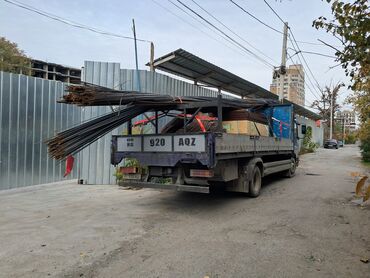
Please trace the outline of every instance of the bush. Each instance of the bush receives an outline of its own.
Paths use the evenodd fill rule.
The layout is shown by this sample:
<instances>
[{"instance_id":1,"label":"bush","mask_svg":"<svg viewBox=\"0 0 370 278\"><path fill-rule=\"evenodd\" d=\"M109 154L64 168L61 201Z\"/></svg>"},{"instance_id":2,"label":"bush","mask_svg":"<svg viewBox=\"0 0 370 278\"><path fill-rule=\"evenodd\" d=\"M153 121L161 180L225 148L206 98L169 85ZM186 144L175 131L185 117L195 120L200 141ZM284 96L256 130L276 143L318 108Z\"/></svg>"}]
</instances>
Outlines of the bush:
<instances>
[{"instance_id":1,"label":"bush","mask_svg":"<svg viewBox=\"0 0 370 278\"><path fill-rule=\"evenodd\" d=\"M116 167L115 171L116 172L112 175L116 177L117 182L121 181L123 179L123 175L120 170L120 167Z\"/></svg>"},{"instance_id":2,"label":"bush","mask_svg":"<svg viewBox=\"0 0 370 278\"><path fill-rule=\"evenodd\" d=\"M303 144L300 153L302 154L306 153L310 153L315 152L315 151L318 147L318 144L312 142L312 127L308 126L306 129L306 135L305 133L303 140Z\"/></svg>"},{"instance_id":3,"label":"bush","mask_svg":"<svg viewBox=\"0 0 370 278\"><path fill-rule=\"evenodd\" d=\"M345 144L355 144L357 140L357 137L355 133L353 131L352 133L346 134L345 140Z\"/></svg>"},{"instance_id":4,"label":"bush","mask_svg":"<svg viewBox=\"0 0 370 278\"><path fill-rule=\"evenodd\" d=\"M365 162L370 162L370 119L367 119L366 121L362 123L359 134L359 138L361 142L360 148L361 150L362 157Z\"/></svg>"}]
</instances>

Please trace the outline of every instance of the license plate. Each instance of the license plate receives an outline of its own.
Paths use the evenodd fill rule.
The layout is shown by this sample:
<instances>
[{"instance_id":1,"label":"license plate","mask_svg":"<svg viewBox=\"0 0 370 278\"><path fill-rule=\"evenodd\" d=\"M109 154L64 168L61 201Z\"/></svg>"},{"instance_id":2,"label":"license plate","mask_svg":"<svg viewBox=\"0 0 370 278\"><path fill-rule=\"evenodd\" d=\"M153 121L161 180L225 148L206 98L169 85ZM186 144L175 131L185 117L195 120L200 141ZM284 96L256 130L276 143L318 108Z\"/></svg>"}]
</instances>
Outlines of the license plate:
<instances>
[{"instance_id":1,"label":"license plate","mask_svg":"<svg viewBox=\"0 0 370 278\"><path fill-rule=\"evenodd\" d=\"M170 136L144 136L144 151L147 152L172 152L172 137Z\"/></svg>"},{"instance_id":2,"label":"license plate","mask_svg":"<svg viewBox=\"0 0 370 278\"><path fill-rule=\"evenodd\" d=\"M174 138L174 151L177 152L204 152L205 150L205 136L203 135L175 135Z\"/></svg>"},{"instance_id":3,"label":"license plate","mask_svg":"<svg viewBox=\"0 0 370 278\"><path fill-rule=\"evenodd\" d=\"M119 137L117 140L117 151L122 152L140 152L141 150L141 143L142 138L140 137Z\"/></svg>"},{"instance_id":4,"label":"license plate","mask_svg":"<svg viewBox=\"0 0 370 278\"><path fill-rule=\"evenodd\" d=\"M157 135L153 136L144 136L122 137L117 138L117 151L120 152L174 152L205 152L206 147L205 145L206 141L205 139L205 135L176 135L172 136L162 135L158 136Z\"/></svg>"}]
</instances>

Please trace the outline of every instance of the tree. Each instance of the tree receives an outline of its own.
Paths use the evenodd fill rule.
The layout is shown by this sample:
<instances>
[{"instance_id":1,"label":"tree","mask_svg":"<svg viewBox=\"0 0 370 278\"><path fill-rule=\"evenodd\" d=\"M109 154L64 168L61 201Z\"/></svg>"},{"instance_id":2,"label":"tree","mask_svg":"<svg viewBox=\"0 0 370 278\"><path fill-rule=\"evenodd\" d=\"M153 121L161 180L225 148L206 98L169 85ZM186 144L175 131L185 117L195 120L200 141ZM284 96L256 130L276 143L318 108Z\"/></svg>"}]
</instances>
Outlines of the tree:
<instances>
[{"instance_id":1,"label":"tree","mask_svg":"<svg viewBox=\"0 0 370 278\"><path fill-rule=\"evenodd\" d=\"M360 146L362 154L363 160L367 162L370 162L370 118L369 118L364 122L362 122L361 127L359 131L359 138L361 141L361 146Z\"/></svg>"},{"instance_id":2,"label":"tree","mask_svg":"<svg viewBox=\"0 0 370 278\"><path fill-rule=\"evenodd\" d=\"M340 106L337 102L338 94L340 89L343 85L342 83L338 83L331 88L331 86L326 86L324 90L322 91L320 99L313 102L311 106L312 108L316 108L324 121L326 122L329 128L334 124L330 121L331 107L331 102L333 105L333 115L338 111L339 111ZM332 119L334 122L334 117ZM331 101L332 98L332 103Z\"/></svg>"},{"instance_id":3,"label":"tree","mask_svg":"<svg viewBox=\"0 0 370 278\"><path fill-rule=\"evenodd\" d=\"M313 21L313 27L320 29L322 28L339 40L344 49L341 50L326 43L324 43L336 51L337 60L345 70L346 74L350 76L352 81L351 89L357 90L364 84L368 84L369 79L370 59L369 47L370 43L370 12L367 0L357 0L352 3L347 3L343 1L335 0L336 1L326 0L328 3L332 3L331 8L334 19L329 20L324 17L320 17L316 20Z\"/></svg>"},{"instance_id":4,"label":"tree","mask_svg":"<svg viewBox=\"0 0 370 278\"><path fill-rule=\"evenodd\" d=\"M10 41L3 37L0 37L0 70L9 72L18 73L22 73L29 74L30 70L30 59L25 55L24 51L19 49L16 43Z\"/></svg>"},{"instance_id":5,"label":"tree","mask_svg":"<svg viewBox=\"0 0 370 278\"><path fill-rule=\"evenodd\" d=\"M370 160L370 66L370 10L368 4L368 0L357 0L350 2L326 0L331 6L331 10L334 18L330 20L324 17L320 17L312 23L316 29L323 29L330 33L339 40L343 48L342 50L325 43L327 45L334 49L337 60L345 71L345 73L351 77L351 83L349 87L353 90L353 94L348 98L348 102L353 104L361 122L359 133L363 158L365 160Z\"/></svg>"}]
</instances>

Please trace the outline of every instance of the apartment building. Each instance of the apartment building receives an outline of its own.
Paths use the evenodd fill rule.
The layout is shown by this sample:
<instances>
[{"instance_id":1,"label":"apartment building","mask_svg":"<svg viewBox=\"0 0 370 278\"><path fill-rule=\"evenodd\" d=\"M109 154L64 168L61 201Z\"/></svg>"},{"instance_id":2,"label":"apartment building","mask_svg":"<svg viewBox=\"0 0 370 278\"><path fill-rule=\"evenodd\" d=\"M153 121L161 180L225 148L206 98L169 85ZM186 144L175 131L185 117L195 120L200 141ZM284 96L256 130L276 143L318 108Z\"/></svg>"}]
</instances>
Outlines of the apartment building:
<instances>
[{"instance_id":1,"label":"apartment building","mask_svg":"<svg viewBox=\"0 0 370 278\"><path fill-rule=\"evenodd\" d=\"M305 76L303 66L299 64L293 64L288 67L285 76L284 74L283 89L283 96L290 101L300 105L304 106L305 102ZM279 95L281 88L281 78L277 77L277 78L273 79L272 83L270 86L270 91L275 94Z\"/></svg>"}]
</instances>

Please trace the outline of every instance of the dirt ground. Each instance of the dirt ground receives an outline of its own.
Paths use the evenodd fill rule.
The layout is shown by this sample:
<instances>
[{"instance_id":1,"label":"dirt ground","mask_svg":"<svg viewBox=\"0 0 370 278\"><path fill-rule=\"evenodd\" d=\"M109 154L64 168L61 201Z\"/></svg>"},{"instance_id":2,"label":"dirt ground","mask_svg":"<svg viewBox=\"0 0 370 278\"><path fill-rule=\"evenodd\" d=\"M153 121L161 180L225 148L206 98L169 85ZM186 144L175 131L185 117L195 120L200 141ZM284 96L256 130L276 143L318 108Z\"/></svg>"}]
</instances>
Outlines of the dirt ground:
<instances>
[{"instance_id":1,"label":"dirt ground","mask_svg":"<svg viewBox=\"0 0 370 278\"><path fill-rule=\"evenodd\" d=\"M221 193L210 195L150 190L123 190L115 186L78 185L71 182L0 191L0 277L201 277L370 277L370 263L361 263L360 258L370 258L370 209L357 206L352 202L355 180L349 172L366 172L360 165L358 148L352 145L338 150L320 149L317 153L304 155L296 176L290 180L273 176L265 180L262 195L254 200L241 194Z\"/></svg>"}]
</instances>

